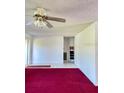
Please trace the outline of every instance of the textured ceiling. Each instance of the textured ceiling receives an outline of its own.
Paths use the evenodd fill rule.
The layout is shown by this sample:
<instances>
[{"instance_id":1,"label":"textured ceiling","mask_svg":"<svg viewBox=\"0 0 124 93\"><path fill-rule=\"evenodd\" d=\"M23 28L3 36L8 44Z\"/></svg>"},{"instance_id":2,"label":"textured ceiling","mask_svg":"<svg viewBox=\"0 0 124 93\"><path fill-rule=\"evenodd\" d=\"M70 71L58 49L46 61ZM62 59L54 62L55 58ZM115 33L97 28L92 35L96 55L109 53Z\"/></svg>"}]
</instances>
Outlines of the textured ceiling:
<instances>
[{"instance_id":1,"label":"textured ceiling","mask_svg":"<svg viewBox=\"0 0 124 93\"><path fill-rule=\"evenodd\" d=\"M31 22L34 19L32 18L34 10L39 7L43 7L43 8L47 9L47 14L50 16L61 17L66 19L66 23L61 23L57 22L49 21L54 27L55 28L49 29L46 27L40 29L34 26L33 24L29 26L29 25L25 27L26 33L36 36L43 35L59 35L57 34L63 35L67 35L67 33L71 35L77 33L87 26L90 22L98 20L97 19L97 0L26 0L25 15L26 15L25 19L25 23Z\"/></svg>"}]
</instances>

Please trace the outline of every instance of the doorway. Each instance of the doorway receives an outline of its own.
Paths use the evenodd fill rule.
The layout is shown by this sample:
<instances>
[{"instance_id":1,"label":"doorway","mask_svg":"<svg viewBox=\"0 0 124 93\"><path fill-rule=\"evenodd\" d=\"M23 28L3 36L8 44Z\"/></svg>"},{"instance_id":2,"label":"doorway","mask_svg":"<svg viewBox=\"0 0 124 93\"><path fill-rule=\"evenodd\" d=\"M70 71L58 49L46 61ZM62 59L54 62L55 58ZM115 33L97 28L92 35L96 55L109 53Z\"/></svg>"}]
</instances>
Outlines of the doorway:
<instances>
[{"instance_id":1,"label":"doorway","mask_svg":"<svg viewBox=\"0 0 124 93\"><path fill-rule=\"evenodd\" d=\"M63 55L64 59L63 58L64 62L65 63L74 63L74 37L64 37L64 51Z\"/></svg>"}]
</instances>

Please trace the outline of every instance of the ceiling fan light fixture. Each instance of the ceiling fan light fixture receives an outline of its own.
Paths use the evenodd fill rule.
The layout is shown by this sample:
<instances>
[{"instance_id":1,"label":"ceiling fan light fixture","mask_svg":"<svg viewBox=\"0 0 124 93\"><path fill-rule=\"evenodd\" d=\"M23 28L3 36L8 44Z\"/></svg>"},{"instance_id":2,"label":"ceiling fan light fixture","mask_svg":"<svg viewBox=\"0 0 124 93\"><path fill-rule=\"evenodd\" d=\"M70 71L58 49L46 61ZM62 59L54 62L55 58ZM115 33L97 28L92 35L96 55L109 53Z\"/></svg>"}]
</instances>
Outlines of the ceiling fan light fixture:
<instances>
[{"instance_id":1,"label":"ceiling fan light fixture","mask_svg":"<svg viewBox=\"0 0 124 93\"><path fill-rule=\"evenodd\" d=\"M41 27L47 26L46 25L43 19L42 15L46 15L46 13L44 9L42 8L37 8L37 11L34 12L34 17L33 15L34 19L34 25L40 28Z\"/></svg>"},{"instance_id":2,"label":"ceiling fan light fixture","mask_svg":"<svg viewBox=\"0 0 124 93\"><path fill-rule=\"evenodd\" d=\"M34 25L38 27L43 27L47 25L44 23L42 18L38 18L38 19L34 21Z\"/></svg>"}]
</instances>

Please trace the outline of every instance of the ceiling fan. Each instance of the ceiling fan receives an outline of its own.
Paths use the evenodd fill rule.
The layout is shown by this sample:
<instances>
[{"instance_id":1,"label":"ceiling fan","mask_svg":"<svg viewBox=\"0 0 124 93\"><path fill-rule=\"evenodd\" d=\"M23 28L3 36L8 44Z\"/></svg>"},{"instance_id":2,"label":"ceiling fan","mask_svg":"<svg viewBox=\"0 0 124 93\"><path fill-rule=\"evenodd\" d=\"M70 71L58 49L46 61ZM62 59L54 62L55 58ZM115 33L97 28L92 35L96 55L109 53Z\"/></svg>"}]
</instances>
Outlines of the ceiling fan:
<instances>
[{"instance_id":1,"label":"ceiling fan","mask_svg":"<svg viewBox=\"0 0 124 93\"><path fill-rule=\"evenodd\" d=\"M46 10L43 8L37 8L35 12L34 10L34 16L33 14L34 22L35 26L41 27L46 26L49 28L52 28L54 26L47 20L59 22L63 22L63 23L67 21L63 18L54 17L48 16L47 15ZM30 23L25 24L28 25L30 25Z\"/></svg>"}]
</instances>

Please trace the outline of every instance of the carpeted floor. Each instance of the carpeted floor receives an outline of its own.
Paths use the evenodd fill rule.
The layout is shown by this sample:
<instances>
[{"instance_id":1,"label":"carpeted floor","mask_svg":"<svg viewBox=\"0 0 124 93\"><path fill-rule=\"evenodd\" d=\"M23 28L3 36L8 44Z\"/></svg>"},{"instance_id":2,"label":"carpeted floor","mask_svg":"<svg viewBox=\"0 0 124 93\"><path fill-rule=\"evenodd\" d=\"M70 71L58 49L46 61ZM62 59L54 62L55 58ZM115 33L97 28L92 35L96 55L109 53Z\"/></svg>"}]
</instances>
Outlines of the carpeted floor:
<instances>
[{"instance_id":1,"label":"carpeted floor","mask_svg":"<svg viewBox=\"0 0 124 93\"><path fill-rule=\"evenodd\" d=\"M80 70L76 68L71 68L73 69L69 68L44 68L38 69L40 68L34 69L30 68L26 68L25 71L25 90L26 92L24 93L98 93L98 88L93 85L88 79Z\"/></svg>"}]
</instances>

